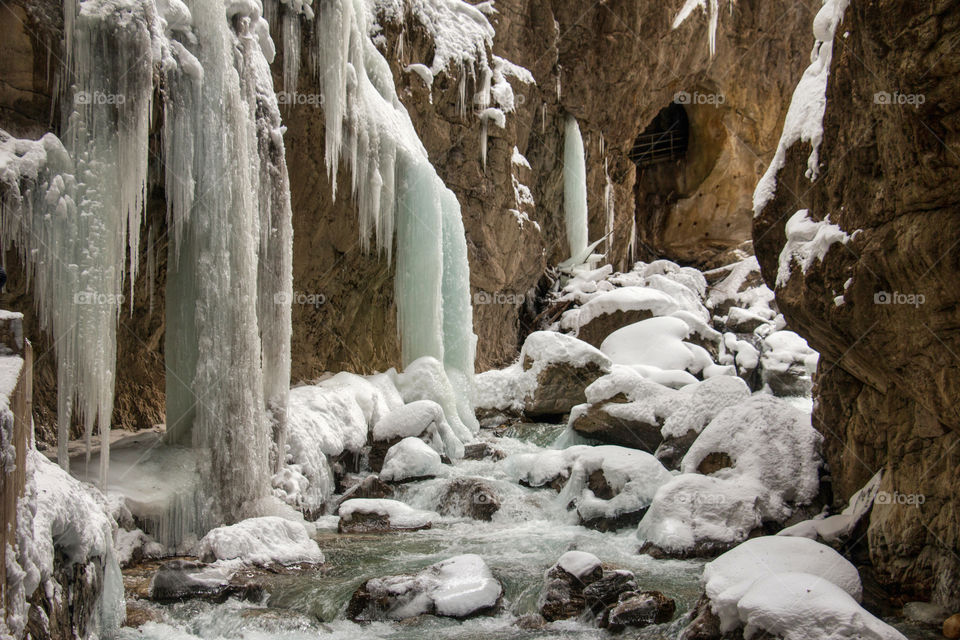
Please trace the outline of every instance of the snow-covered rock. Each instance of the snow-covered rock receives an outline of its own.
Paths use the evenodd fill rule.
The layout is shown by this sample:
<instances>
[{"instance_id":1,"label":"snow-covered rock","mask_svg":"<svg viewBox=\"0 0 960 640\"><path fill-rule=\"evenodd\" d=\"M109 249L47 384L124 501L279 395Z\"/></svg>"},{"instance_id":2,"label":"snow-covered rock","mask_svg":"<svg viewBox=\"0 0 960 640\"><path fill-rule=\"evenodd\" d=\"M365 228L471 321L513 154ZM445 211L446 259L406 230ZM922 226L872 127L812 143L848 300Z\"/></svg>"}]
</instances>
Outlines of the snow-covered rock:
<instances>
[{"instance_id":1,"label":"snow-covered rock","mask_svg":"<svg viewBox=\"0 0 960 640\"><path fill-rule=\"evenodd\" d=\"M587 552L573 550L565 553L559 558L555 566L562 569L577 579L583 581L590 575L595 573L601 566L601 560L596 556Z\"/></svg>"},{"instance_id":2,"label":"snow-covered rock","mask_svg":"<svg viewBox=\"0 0 960 640\"><path fill-rule=\"evenodd\" d=\"M822 436L811 427L810 416L782 400L761 393L721 411L698 436L681 463L681 472L696 473L710 456L728 458L730 466L714 471L715 477L758 487L757 505L765 522L782 522L792 514L795 506L811 503L819 491L819 472L822 462L820 451Z\"/></svg>"},{"instance_id":3,"label":"snow-covered rock","mask_svg":"<svg viewBox=\"0 0 960 640\"><path fill-rule=\"evenodd\" d=\"M604 339L616 330L628 325L656 316L666 316L678 310L679 306L670 295L656 289L644 287L623 287L597 295L580 307L576 316L576 334L578 338L595 346L600 346Z\"/></svg>"},{"instance_id":4,"label":"snow-covered rock","mask_svg":"<svg viewBox=\"0 0 960 640\"><path fill-rule=\"evenodd\" d=\"M812 386L812 375L816 370L819 354L811 349L803 338L792 331L783 330L774 332L764 338L762 344L763 348L761 356L762 380L776 396L808 396Z\"/></svg>"},{"instance_id":5,"label":"snow-covered rock","mask_svg":"<svg viewBox=\"0 0 960 640\"><path fill-rule=\"evenodd\" d=\"M388 482L400 482L415 479L436 476L442 469L441 455L420 439L415 437L408 437L403 439L388 450L384 459L383 467L380 473L381 480Z\"/></svg>"},{"instance_id":6,"label":"snow-covered rock","mask_svg":"<svg viewBox=\"0 0 960 640\"><path fill-rule=\"evenodd\" d=\"M531 416L547 416L564 414L574 406L585 401L584 389L592 382L610 370L611 362L600 350L571 336L554 332L540 331L528 335L521 351L520 360L524 375L521 385L525 413Z\"/></svg>"},{"instance_id":7,"label":"snow-covered rock","mask_svg":"<svg viewBox=\"0 0 960 640\"><path fill-rule=\"evenodd\" d=\"M350 499L339 504L338 513L340 517L338 528L341 533L361 533L429 529L437 514L415 509L401 502L387 499Z\"/></svg>"},{"instance_id":8,"label":"snow-covered rock","mask_svg":"<svg viewBox=\"0 0 960 640\"><path fill-rule=\"evenodd\" d=\"M244 520L233 525L218 527L208 532L198 543L197 555L208 562L219 560L240 560L245 563L263 566L278 564L283 565L302 563L323 563L324 557L316 541L312 539L306 526L302 523L275 516L266 516Z\"/></svg>"},{"instance_id":9,"label":"snow-covered rock","mask_svg":"<svg viewBox=\"0 0 960 640\"><path fill-rule=\"evenodd\" d=\"M777 536L767 536L749 540L706 565L702 580L711 611L718 619L721 632L728 633L742 627L746 635L761 631L789 640L838 640L852 638L879 640L903 640L902 635L864 610L858 603L862 592L859 574L852 564L831 548L808 539Z\"/></svg>"},{"instance_id":10,"label":"snow-covered rock","mask_svg":"<svg viewBox=\"0 0 960 640\"><path fill-rule=\"evenodd\" d=\"M872 509L873 504L879 489L882 472L877 472L865 486L852 496L841 513L832 516L820 517L798 523L782 530L776 535L803 537L812 539L833 545L841 543L849 539L856 529L858 524L868 516Z\"/></svg>"},{"instance_id":11,"label":"snow-covered rock","mask_svg":"<svg viewBox=\"0 0 960 640\"><path fill-rule=\"evenodd\" d=\"M400 620L426 614L462 619L493 611L499 606L503 589L480 556L472 553L453 557L430 566L413 575L399 575L367 580L353 595L347 607L347 616L353 621Z\"/></svg>"},{"instance_id":12,"label":"snow-covered rock","mask_svg":"<svg viewBox=\"0 0 960 640\"><path fill-rule=\"evenodd\" d=\"M691 333L688 325L678 318L666 317L659 317L638 322L613 332L602 343L600 349L614 364L631 365L643 365L664 370L684 370L692 364L694 358L688 349L684 347L683 340Z\"/></svg>"}]
</instances>

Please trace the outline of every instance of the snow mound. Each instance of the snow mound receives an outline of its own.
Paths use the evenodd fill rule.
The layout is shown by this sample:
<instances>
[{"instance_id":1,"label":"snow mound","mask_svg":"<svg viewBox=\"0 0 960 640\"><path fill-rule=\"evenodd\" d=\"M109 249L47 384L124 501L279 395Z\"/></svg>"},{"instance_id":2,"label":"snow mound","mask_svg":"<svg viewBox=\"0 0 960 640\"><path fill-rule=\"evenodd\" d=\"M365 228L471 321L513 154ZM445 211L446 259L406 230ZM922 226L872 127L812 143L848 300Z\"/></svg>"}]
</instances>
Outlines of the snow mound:
<instances>
[{"instance_id":1,"label":"snow mound","mask_svg":"<svg viewBox=\"0 0 960 640\"><path fill-rule=\"evenodd\" d=\"M778 373L786 373L795 365L799 366L808 375L815 373L819 358L819 354L808 346L806 340L792 331L783 330L771 333L763 341L763 352L761 358L761 363L765 372Z\"/></svg>"},{"instance_id":2,"label":"snow mound","mask_svg":"<svg viewBox=\"0 0 960 640\"><path fill-rule=\"evenodd\" d=\"M530 334L525 341L521 351L521 362L538 373L545 365L563 363L579 368L594 364L605 370L610 367L611 361L604 353L589 344L569 335L548 331L538 331Z\"/></svg>"},{"instance_id":3,"label":"snow mound","mask_svg":"<svg viewBox=\"0 0 960 640\"><path fill-rule=\"evenodd\" d=\"M397 438L420 437L441 455L455 455L463 446L445 419L442 407L432 400L418 400L396 409L377 422L372 431L372 440L377 441L389 441Z\"/></svg>"},{"instance_id":4,"label":"snow mound","mask_svg":"<svg viewBox=\"0 0 960 640\"><path fill-rule=\"evenodd\" d=\"M650 505L657 490L672 479L672 475L655 457L646 452L612 445L603 445L579 450L571 456L572 462L568 472L568 480L557 499L562 505L575 504L581 519L585 521L597 518L615 518L623 514L640 511ZM590 475L598 471L602 472L607 484L615 495L609 499L598 498L587 486Z\"/></svg>"},{"instance_id":5,"label":"snow mound","mask_svg":"<svg viewBox=\"0 0 960 640\"><path fill-rule=\"evenodd\" d=\"M273 495L303 512L318 512L334 492L334 481L329 459L346 451L359 452L366 443L369 429L393 411L403 406L403 401L393 383L385 374L363 377L343 372L314 385L297 387L290 390L288 403L285 465L272 477Z\"/></svg>"},{"instance_id":6,"label":"snow mound","mask_svg":"<svg viewBox=\"0 0 960 640\"><path fill-rule=\"evenodd\" d=\"M782 521L791 515L793 506L809 503L817 495L819 488L819 472L822 462L819 452L822 436L811 426L810 417L787 402L762 393L723 410L710 422L690 448L680 465L683 473L694 473L709 454L726 453L733 465L716 471L716 477L759 488L758 505L765 520Z\"/></svg>"},{"instance_id":7,"label":"snow mound","mask_svg":"<svg viewBox=\"0 0 960 640\"><path fill-rule=\"evenodd\" d=\"M306 526L302 523L275 516L266 516L244 520L233 525L219 527L210 531L199 541L197 555L208 561L237 559L246 563L264 566L276 564L287 565L302 563L324 563L324 557L317 543L311 538Z\"/></svg>"},{"instance_id":8,"label":"snow mound","mask_svg":"<svg viewBox=\"0 0 960 640\"><path fill-rule=\"evenodd\" d=\"M378 515L386 517L389 521L392 528L403 529L409 528L413 529L427 526L437 517L435 513L415 509L402 502L386 499L349 499L339 505L338 514L341 518L349 520L356 515Z\"/></svg>"},{"instance_id":9,"label":"snow mound","mask_svg":"<svg viewBox=\"0 0 960 640\"><path fill-rule=\"evenodd\" d=\"M457 374L451 369L447 371L437 358L425 356L412 361L402 373L389 372L405 403L411 403L422 400L430 400L440 405L449 426L456 441L444 438L448 455L455 460L463 456L463 444L473 440L479 428L473 407L469 405L464 394L456 392L456 388L469 388L472 394L473 381L465 378L460 380L453 380L448 376Z\"/></svg>"},{"instance_id":10,"label":"snow mound","mask_svg":"<svg viewBox=\"0 0 960 640\"><path fill-rule=\"evenodd\" d=\"M381 480L388 482L398 482L415 478L430 477L438 475L442 468L441 456L432 448L420 439L415 437L407 437L387 450L380 476Z\"/></svg>"},{"instance_id":11,"label":"snow mound","mask_svg":"<svg viewBox=\"0 0 960 640\"><path fill-rule=\"evenodd\" d=\"M845 638L868 638L878 640L901 640L903 636L868 613L859 606L862 590L859 574L852 564L831 548L805 538L767 536L749 540L705 565L702 581L713 610L720 619L722 632L727 633L743 625L748 636L760 629L787 640L839 640Z\"/></svg>"},{"instance_id":12,"label":"snow mound","mask_svg":"<svg viewBox=\"0 0 960 640\"><path fill-rule=\"evenodd\" d=\"M694 357L681 341L691 333L688 325L681 319L670 317L658 317L635 323L611 333L601 344L600 351L607 355L613 363L627 365L643 365L666 370L684 370L693 363Z\"/></svg>"},{"instance_id":13,"label":"snow mound","mask_svg":"<svg viewBox=\"0 0 960 640\"><path fill-rule=\"evenodd\" d=\"M746 539L762 522L757 503L760 490L752 481L735 482L698 474L681 474L659 488L648 511L638 525L636 536L641 542L651 544L670 555L707 555L726 549Z\"/></svg>"},{"instance_id":14,"label":"snow mound","mask_svg":"<svg viewBox=\"0 0 960 640\"><path fill-rule=\"evenodd\" d=\"M679 438L691 431L700 433L711 420L723 409L739 404L750 397L749 387L741 378L732 376L717 376L685 387L679 390L666 401L667 408L663 411L666 415L661 432L665 438Z\"/></svg>"},{"instance_id":15,"label":"snow mound","mask_svg":"<svg viewBox=\"0 0 960 640\"><path fill-rule=\"evenodd\" d=\"M846 640L852 638L860 640L907 640L902 634L866 611L845 591L833 583L818 576L802 572L776 574L758 580L740 600L737 607L740 620L744 623L747 636L760 629L785 640Z\"/></svg>"},{"instance_id":16,"label":"snow mound","mask_svg":"<svg viewBox=\"0 0 960 640\"><path fill-rule=\"evenodd\" d=\"M598 557L590 553L581 551L573 550L565 553L559 558L555 566L559 567L577 579L581 579L593 573L597 568L601 566L601 562Z\"/></svg>"},{"instance_id":17,"label":"snow mound","mask_svg":"<svg viewBox=\"0 0 960 640\"><path fill-rule=\"evenodd\" d=\"M652 288L632 287L624 287L600 294L590 300L580 308L578 318L579 326L584 326L599 317L617 312L638 311L648 311L655 316L666 316L678 310L678 305L671 296Z\"/></svg>"}]
</instances>

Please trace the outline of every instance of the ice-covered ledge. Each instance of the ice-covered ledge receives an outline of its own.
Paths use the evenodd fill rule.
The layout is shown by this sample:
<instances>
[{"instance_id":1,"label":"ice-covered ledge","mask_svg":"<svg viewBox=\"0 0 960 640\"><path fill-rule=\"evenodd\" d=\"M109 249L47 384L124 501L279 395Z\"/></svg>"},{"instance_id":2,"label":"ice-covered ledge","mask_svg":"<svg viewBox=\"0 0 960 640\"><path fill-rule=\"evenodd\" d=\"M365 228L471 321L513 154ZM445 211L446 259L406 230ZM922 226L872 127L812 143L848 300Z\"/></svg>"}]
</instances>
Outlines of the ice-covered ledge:
<instances>
[{"instance_id":1,"label":"ice-covered ledge","mask_svg":"<svg viewBox=\"0 0 960 640\"><path fill-rule=\"evenodd\" d=\"M0 578L0 584L7 585L7 565L6 552L16 544L16 524L17 502L23 491L26 476L25 465L27 449L29 445L32 422L32 352L29 342L23 338L23 314L0 309L0 470L2 474L2 502L0 506ZM8 616L7 602L2 602L4 619Z\"/></svg>"}]
</instances>

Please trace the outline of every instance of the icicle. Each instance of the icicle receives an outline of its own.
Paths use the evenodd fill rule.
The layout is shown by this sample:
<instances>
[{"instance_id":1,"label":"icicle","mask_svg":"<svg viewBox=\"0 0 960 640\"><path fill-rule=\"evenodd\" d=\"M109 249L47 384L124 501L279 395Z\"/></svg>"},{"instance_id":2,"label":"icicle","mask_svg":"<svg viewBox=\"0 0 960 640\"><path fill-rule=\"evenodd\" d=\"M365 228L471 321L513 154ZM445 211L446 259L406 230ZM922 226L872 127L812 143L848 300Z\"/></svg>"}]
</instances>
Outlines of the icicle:
<instances>
[{"instance_id":1,"label":"icicle","mask_svg":"<svg viewBox=\"0 0 960 640\"><path fill-rule=\"evenodd\" d=\"M154 310L155 300L155 287L158 271L156 252L156 226L150 225L148 232L146 265L147 271L145 282L148 298L148 315L152 315Z\"/></svg>"},{"instance_id":2,"label":"icicle","mask_svg":"<svg viewBox=\"0 0 960 640\"><path fill-rule=\"evenodd\" d=\"M605 185L604 193L605 225L606 251L607 259L612 261L613 251L615 220L615 192L608 168L608 158L604 157L604 163ZM603 138L601 134L601 148L603 145Z\"/></svg>"},{"instance_id":3,"label":"icicle","mask_svg":"<svg viewBox=\"0 0 960 640\"><path fill-rule=\"evenodd\" d=\"M564 162L563 176L564 182L564 209L566 233L571 258L583 254L588 244L588 223L585 154L580 129L576 120L572 115L567 115L565 123Z\"/></svg>"},{"instance_id":4,"label":"icicle","mask_svg":"<svg viewBox=\"0 0 960 640\"><path fill-rule=\"evenodd\" d=\"M349 170L358 208L362 244L366 248L371 232L379 252L385 252L390 260L394 233L397 241L396 294L403 359L405 366L424 355L442 361L457 390L459 419L474 433L478 427L471 406L474 342L465 236L457 200L438 177L404 107L398 99L390 66L369 37L374 20L370 5L362 0L329 0L320 4L316 26L317 68L325 108L327 172L332 184L336 184L338 163L343 162ZM490 68L482 65L488 75L482 80L477 102L487 108L490 103ZM466 75L463 59L456 59L460 72L459 99L465 109ZM467 19L482 14L465 4Z\"/></svg>"},{"instance_id":5,"label":"icicle","mask_svg":"<svg viewBox=\"0 0 960 640\"><path fill-rule=\"evenodd\" d=\"M288 11L283 14L282 23L282 39L284 46L283 71L283 83L284 91L287 95L290 104L297 91L301 56L301 32L299 15Z\"/></svg>"}]
</instances>

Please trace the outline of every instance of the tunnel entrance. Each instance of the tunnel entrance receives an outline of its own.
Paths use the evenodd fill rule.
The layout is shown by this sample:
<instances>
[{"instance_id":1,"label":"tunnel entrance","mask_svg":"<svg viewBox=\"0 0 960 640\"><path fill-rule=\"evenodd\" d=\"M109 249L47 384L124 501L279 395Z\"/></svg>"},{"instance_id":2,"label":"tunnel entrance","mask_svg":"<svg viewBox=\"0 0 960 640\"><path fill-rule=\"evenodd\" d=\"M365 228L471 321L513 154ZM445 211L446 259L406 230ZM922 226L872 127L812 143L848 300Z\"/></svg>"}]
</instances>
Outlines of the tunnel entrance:
<instances>
[{"instance_id":1,"label":"tunnel entrance","mask_svg":"<svg viewBox=\"0 0 960 640\"><path fill-rule=\"evenodd\" d=\"M661 110L644 131L637 136L630 154L630 159L640 168L663 162L685 158L688 149L690 134L690 123L685 109L681 104L672 103Z\"/></svg>"}]
</instances>

